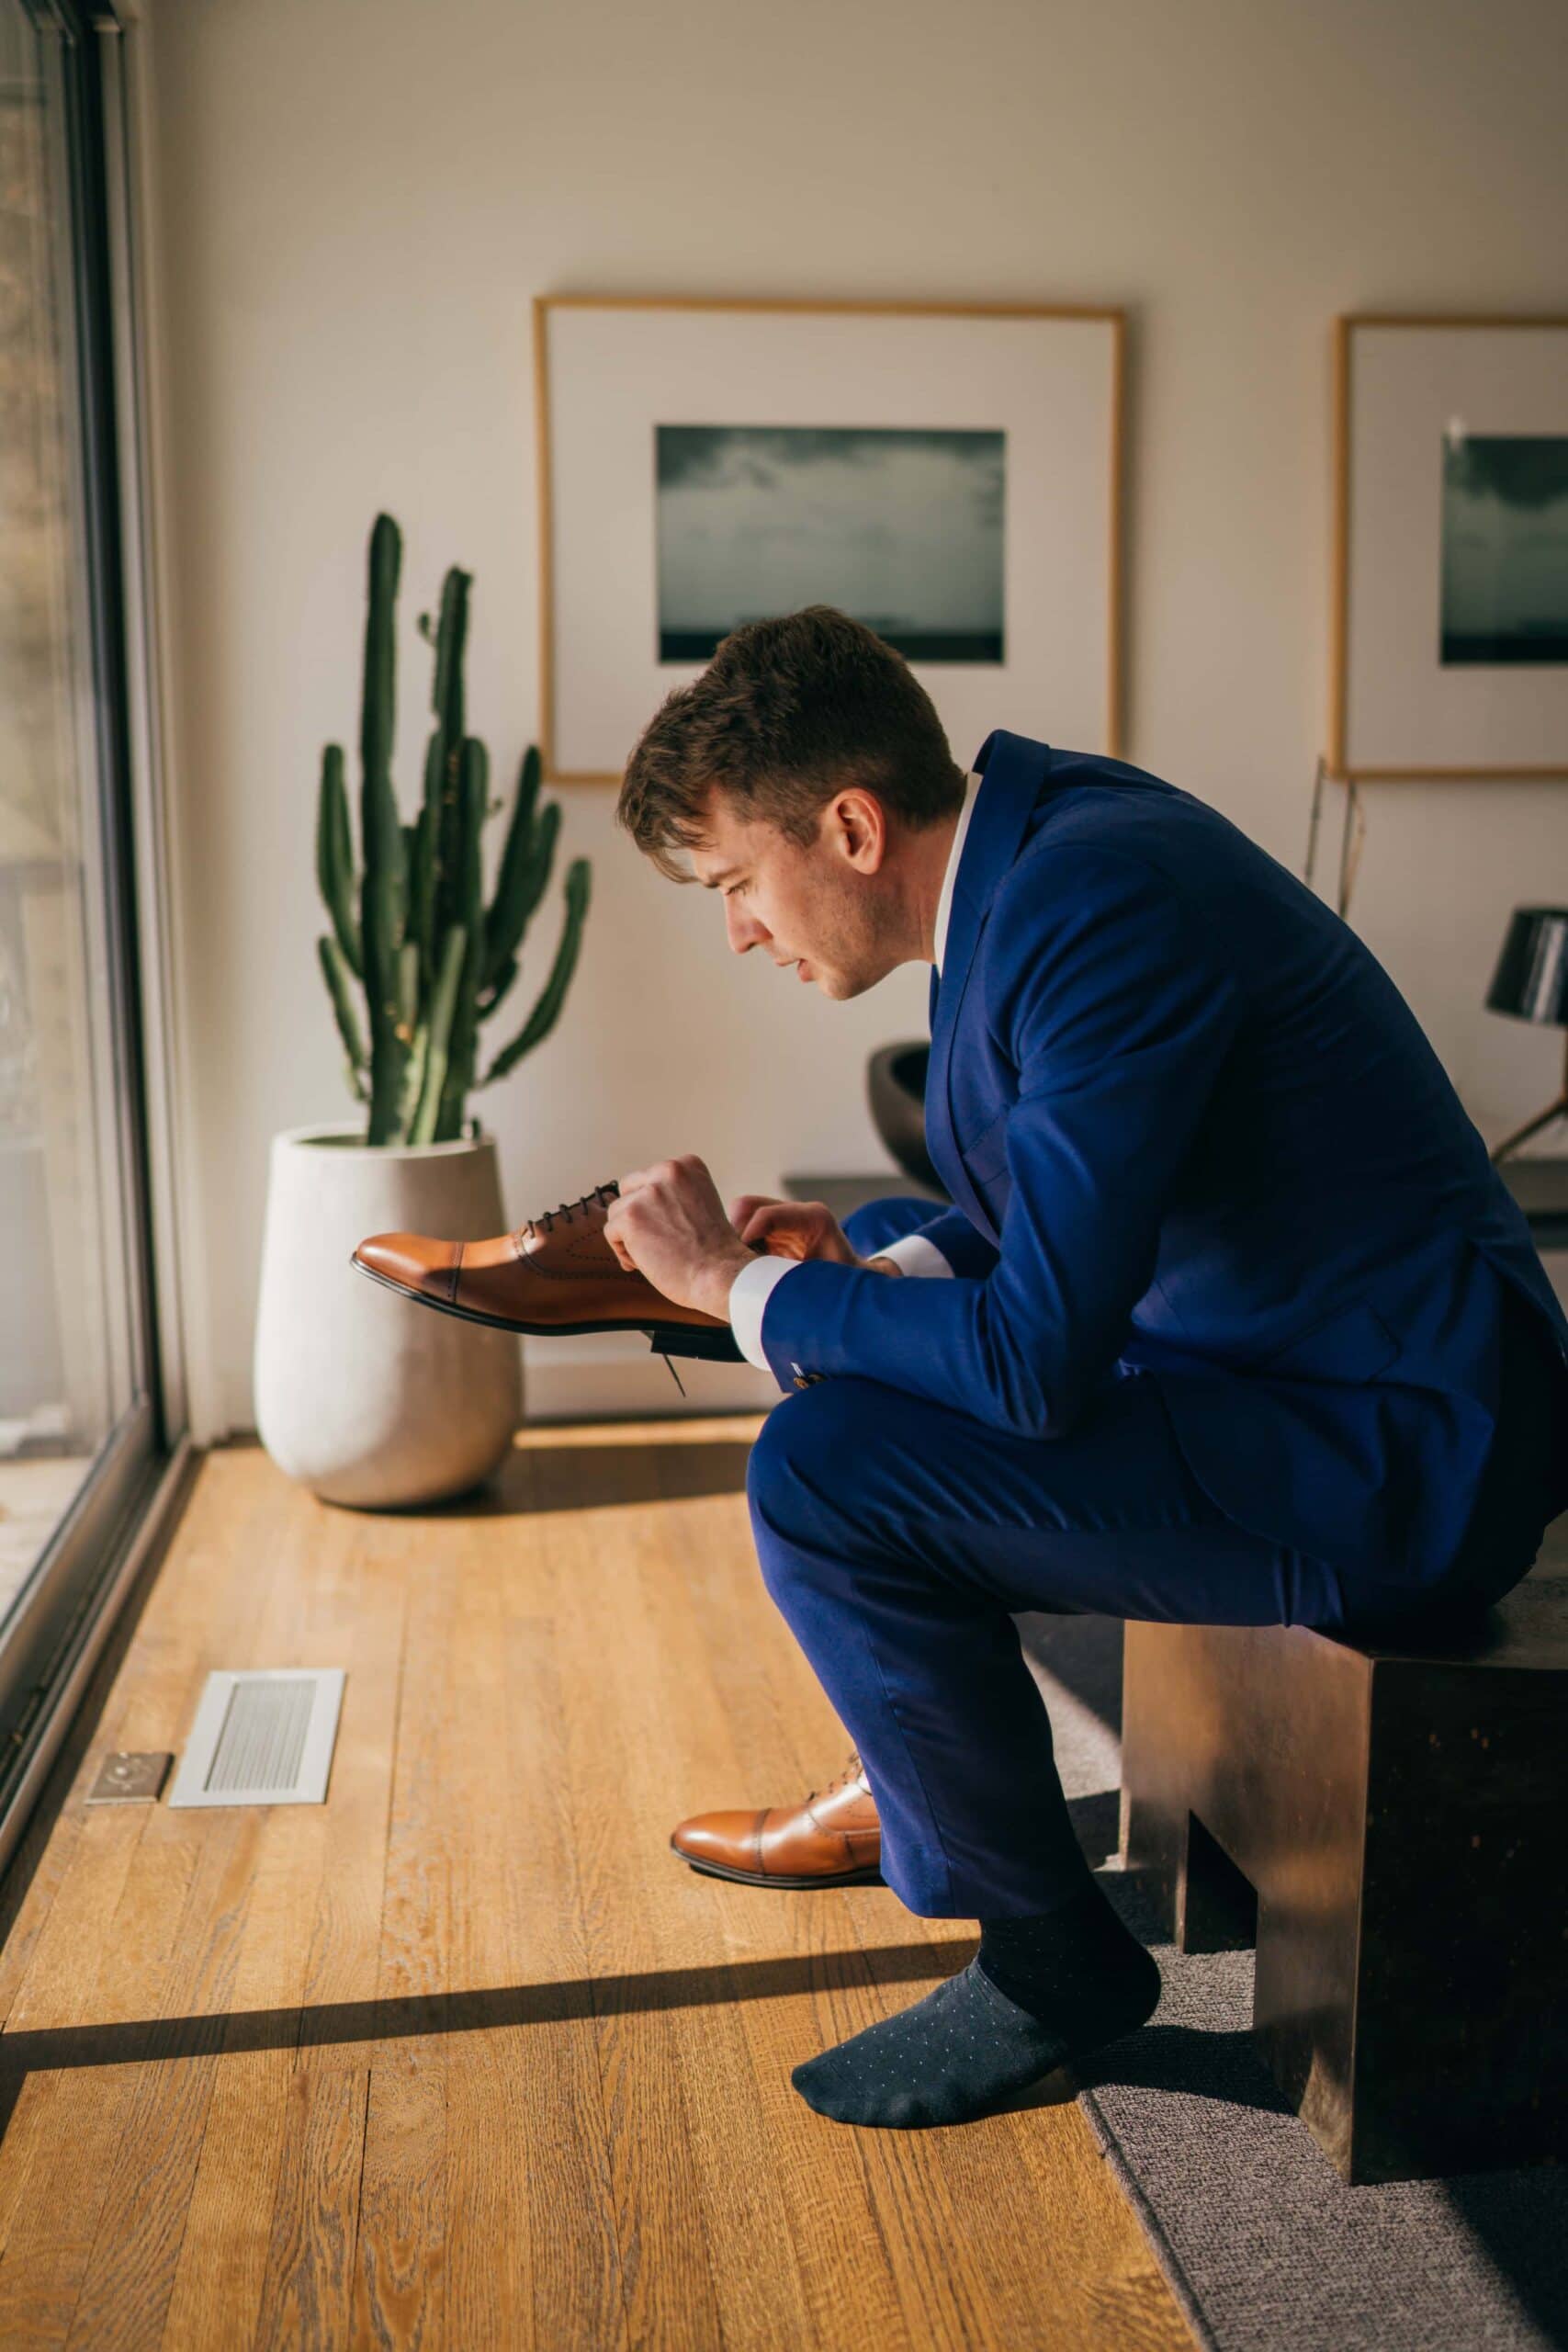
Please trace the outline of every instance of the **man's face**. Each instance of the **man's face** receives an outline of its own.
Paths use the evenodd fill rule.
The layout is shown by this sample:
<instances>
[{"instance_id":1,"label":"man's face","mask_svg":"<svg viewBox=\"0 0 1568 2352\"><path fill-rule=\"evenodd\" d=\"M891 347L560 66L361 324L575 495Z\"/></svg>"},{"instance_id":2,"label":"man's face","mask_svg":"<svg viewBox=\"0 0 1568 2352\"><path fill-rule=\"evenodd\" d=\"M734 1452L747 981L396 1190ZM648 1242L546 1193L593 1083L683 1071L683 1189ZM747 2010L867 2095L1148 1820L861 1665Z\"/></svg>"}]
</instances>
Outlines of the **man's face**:
<instances>
[{"instance_id":1,"label":"man's face","mask_svg":"<svg viewBox=\"0 0 1568 2352\"><path fill-rule=\"evenodd\" d=\"M819 813L816 838L798 846L768 821L742 819L716 791L709 794L705 815L707 838L691 855L697 880L722 892L728 943L738 955L761 946L780 967L795 967L798 983L814 985L835 1001L853 998L876 984L900 958L894 953L884 862L887 841L885 816L874 797L856 789L837 794Z\"/></svg>"}]
</instances>

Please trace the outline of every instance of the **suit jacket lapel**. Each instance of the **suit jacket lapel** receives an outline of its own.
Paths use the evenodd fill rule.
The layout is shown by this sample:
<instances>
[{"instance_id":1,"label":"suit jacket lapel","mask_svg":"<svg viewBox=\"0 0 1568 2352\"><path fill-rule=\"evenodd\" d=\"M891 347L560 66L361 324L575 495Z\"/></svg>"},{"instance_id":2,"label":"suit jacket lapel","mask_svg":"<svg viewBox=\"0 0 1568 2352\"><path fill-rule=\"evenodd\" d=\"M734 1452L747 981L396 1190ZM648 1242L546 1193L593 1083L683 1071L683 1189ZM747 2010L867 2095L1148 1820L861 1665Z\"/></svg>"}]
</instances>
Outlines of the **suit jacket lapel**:
<instances>
[{"instance_id":1,"label":"suit jacket lapel","mask_svg":"<svg viewBox=\"0 0 1568 2352\"><path fill-rule=\"evenodd\" d=\"M973 764L982 775L955 876L941 979L933 973L931 1046L925 1097L927 1148L954 1202L984 1235L995 1241L997 1233L963 1163L953 1115L951 1080L953 1042L964 993L995 889L1010 866L1043 785L1050 753L1046 744L998 729L987 737Z\"/></svg>"}]
</instances>

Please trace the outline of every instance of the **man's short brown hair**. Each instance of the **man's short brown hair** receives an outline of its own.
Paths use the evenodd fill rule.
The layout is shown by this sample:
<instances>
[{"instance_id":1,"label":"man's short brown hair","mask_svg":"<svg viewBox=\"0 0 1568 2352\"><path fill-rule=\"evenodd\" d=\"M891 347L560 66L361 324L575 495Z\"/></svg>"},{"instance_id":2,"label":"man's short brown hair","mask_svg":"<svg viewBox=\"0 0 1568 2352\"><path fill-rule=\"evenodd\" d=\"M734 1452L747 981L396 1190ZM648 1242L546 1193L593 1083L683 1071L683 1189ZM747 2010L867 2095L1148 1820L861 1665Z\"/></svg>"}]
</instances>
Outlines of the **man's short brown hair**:
<instances>
[{"instance_id":1,"label":"man's short brown hair","mask_svg":"<svg viewBox=\"0 0 1568 2352\"><path fill-rule=\"evenodd\" d=\"M846 786L871 790L890 812L916 830L958 811L965 787L933 704L900 654L867 627L830 605L816 605L786 616L747 624L724 638L700 677L670 694L643 733L626 770L615 816L662 873L680 882L694 879L671 854L705 840L705 807L710 788L726 795L744 819L767 820L802 847L815 838L819 809Z\"/></svg>"}]
</instances>

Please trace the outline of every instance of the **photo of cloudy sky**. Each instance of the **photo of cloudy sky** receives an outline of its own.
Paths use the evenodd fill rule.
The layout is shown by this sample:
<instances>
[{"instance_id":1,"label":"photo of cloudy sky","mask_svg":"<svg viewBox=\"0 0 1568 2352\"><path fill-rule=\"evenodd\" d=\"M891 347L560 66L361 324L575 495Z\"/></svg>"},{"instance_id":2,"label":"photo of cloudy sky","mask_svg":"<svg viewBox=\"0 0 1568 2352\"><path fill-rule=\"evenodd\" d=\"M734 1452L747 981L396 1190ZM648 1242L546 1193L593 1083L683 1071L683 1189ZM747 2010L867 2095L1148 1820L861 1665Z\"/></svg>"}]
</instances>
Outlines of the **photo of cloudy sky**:
<instances>
[{"instance_id":1,"label":"photo of cloudy sky","mask_svg":"<svg viewBox=\"0 0 1568 2352\"><path fill-rule=\"evenodd\" d=\"M866 625L910 661L998 664L1004 660L1003 537L1005 434L981 431L656 424L658 657L663 662L705 662L730 629L815 603L831 604Z\"/></svg>"},{"instance_id":2,"label":"photo of cloudy sky","mask_svg":"<svg viewBox=\"0 0 1568 2352\"><path fill-rule=\"evenodd\" d=\"M1559 664L1568 662L1568 436L1471 435L1456 426L1445 437L1442 492L1441 661L1442 664Z\"/></svg>"}]
</instances>

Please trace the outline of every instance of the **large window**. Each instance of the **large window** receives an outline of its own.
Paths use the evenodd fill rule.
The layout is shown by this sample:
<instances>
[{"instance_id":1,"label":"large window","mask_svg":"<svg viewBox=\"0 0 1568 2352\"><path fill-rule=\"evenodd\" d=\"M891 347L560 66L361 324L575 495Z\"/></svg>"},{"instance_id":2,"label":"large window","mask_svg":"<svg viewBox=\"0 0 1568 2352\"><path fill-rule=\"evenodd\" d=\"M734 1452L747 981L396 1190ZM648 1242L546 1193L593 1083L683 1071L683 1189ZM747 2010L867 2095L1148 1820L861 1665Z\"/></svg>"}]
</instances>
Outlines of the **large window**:
<instances>
[{"instance_id":1,"label":"large window","mask_svg":"<svg viewBox=\"0 0 1568 2352\"><path fill-rule=\"evenodd\" d=\"M7 1773L61 1682L166 1440L155 1408L138 1012L127 678L126 590L116 402L117 303L111 264L118 75L104 58L113 28L43 0L0 0L0 1812L8 1799Z\"/></svg>"}]
</instances>

